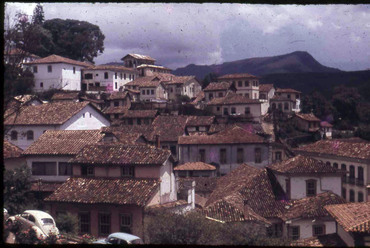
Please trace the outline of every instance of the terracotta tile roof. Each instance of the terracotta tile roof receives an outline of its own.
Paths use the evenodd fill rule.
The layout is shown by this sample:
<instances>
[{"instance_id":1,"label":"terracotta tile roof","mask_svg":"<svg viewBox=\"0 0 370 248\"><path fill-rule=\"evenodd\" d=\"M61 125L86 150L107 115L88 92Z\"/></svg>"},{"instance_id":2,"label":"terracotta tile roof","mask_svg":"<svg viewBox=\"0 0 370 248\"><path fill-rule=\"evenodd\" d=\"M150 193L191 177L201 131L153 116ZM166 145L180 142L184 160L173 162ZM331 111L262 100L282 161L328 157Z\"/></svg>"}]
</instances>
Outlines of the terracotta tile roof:
<instances>
[{"instance_id":1,"label":"terracotta tile roof","mask_svg":"<svg viewBox=\"0 0 370 248\"><path fill-rule=\"evenodd\" d=\"M165 83L168 85L179 84L183 84L191 80L195 79L195 76L173 76L171 80L171 81Z\"/></svg>"},{"instance_id":2,"label":"terracotta tile roof","mask_svg":"<svg viewBox=\"0 0 370 248\"><path fill-rule=\"evenodd\" d=\"M75 100L79 99L80 92L59 92L61 93L56 93L52 96L51 100Z\"/></svg>"},{"instance_id":3,"label":"terracotta tile roof","mask_svg":"<svg viewBox=\"0 0 370 248\"><path fill-rule=\"evenodd\" d=\"M342 204L346 202L343 198L331 192L325 192L312 197L307 197L290 202L289 205L290 207L280 216L284 221L299 218L309 219L314 218L318 218L330 216L328 211L323 207L327 205L338 204Z\"/></svg>"},{"instance_id":4,"label":"terracotta tile roof","mask_svg":"<svg viewBox=\"0 0 370 248\"><path fill-rule=\"evenodd\" d=\"M224 105L243 104L261 104L261 102L257 99L251 99L241 95L239 95L233 92L229 92L226 96L217 98L213 98L208 104L209 105Z\"/></svg>"},{"instance_id":5,"label":"terracotta tile roof","mask_svg":"<svg viewBox=\"0 0 370 248\"><path fill-rule=\"evenodd\" d=\"M261 134L264 133L264 129L263 129L261 124L259 123L216 123L218 124L214 123L216 124L212 124L208 132L210 134L219 132L236 126L241 128L251 133L257 134Z\"/></svg>"},{"instance_id":6,"label":"terracotta tile roof","mask_svg":"<svg viewBox=\"0 0 370 248\"><path fill-rule=\"evenodd\" d=\"M320 122L320 119L316 117L313 113L309 113L305 114L301 113L296 113L295 116L297 116L297 117L307 121L315 121Z\"/></svg>"},{"instance_id":7,"label":"terracotta tile roof","mask_svg":"<svg viewBox=\"0 0 370 248\"><path fill-rule=\"evenodd\" d=\"M190 162L183 164L179 165L174 168L175 171L179 171L198 170L202 171L206 170L216 170L216 167L212 165L201 162Z\"/></svg>"},{"instance_id":8,"label":"terracotta tile roof","mask_svg":"<svg viewBox=\"0 0 370 248\"><path fill-rule=\"evenodd\" d=\"M205 94L203 90L199 92L199 93L194 100L195 101L190 102L193 104L197 104L199 102L204 100L205 96Z\"/></svg>"},{"instance_id":9,"label":"terracotta tile roof","mask_svg":"<svg viewBox=\"0 0 370 248\"><path fill-rule=\"evenodd\" d=\"M259 84L259 91L262 92L269 92L273 87L274 89L274 85L272 84Z\"/></svg>"},{"instance_id":10,"label":"terracotta tile roof","mask_svg":"<svg viewBox=\"0 0 370 248\"><path fill-rule=\"evenodd\" d=\"M4 159L18 158L19 157L22 155L23 150L17 146L12 144L8 140L4 139L3 148L3 153Z\"/></svg>"},{"instance_id":11,"label":"terracotta tile roof","mask_svg":"<svg viewBox=\"0 0 370 248\"><path fill-rule=\"evenodd\" d=\"M157 61L155 59L151 57L146 55L134 54L128 54L121 59L122 60L126 58L126 57L130 56L136 59L145 60Z\"/></svg>"},{"instance_id":12,"label":"terracotta tile roof","mask_svg":"<svg viewBox=\"0 0 370 248\"><path fill-rule=\"evenodd\" d=\"M143 135L148 141L151 137L151 135L153 131L153 126L151 125L121 125L123 126L118 126L102 127L102 131L107 132L111 132L134 133L139 133Z\"/></svg>"},{"instance_id":13,"label":"terracotta tile roof","mask_svg":"<svg viewBox=\"0 0 370 248\"><path fill-rule=\"evenodd\" d=\"M314 143L303 146L293 150L299 153L304 153L322 155L324 154L350 158L370 160L370 141L363 141L355 142L357 141L349 142L348 143L347 139L334 139L330 140L321 140Z\"/></svg>"},{"instance_id":14,"label":"terracotta tile roof","mask_svg":"<svg viewBox=\"0 0 370 248\"><path fill-rule=\"evenodd\" d=\"M320 235L320 236L303 239L292 241L291 246L308 247L344 247L348 246L346 244L340 237L337 233L333 233L333 234Z\"/></svg>"},{"instance_id":15,"label":"terracotta tile roof","mask_svg":"<svg viewBox=\"0 0 370 248\"><path fill-rule=\"evenodd\" d=\"M195 192L198 193L211 193L216 187L218 178L214 177L188 177L186 178L178 178L179 182L179 190L181 190L185 188L185 184L190 182L195 181L196 185L195 186Z\"/></svg>"},{"instance_id":16,"label":"terracotta tile roof","mask_svg":"<svg viewBox=\"0 0 370 248\"><path fill-rule=\"evenodd\" d=\"M278 163L273 164L267 167L276 172L286 174L291 174L295 175L302 174L321 174L325 173L336 174L341 175L342 171L324 163L317 160L313 158L301 155L296 156Z\"/></svg>"},{"instance_id":17,"label":"terracotta tile roof","mask_svg":"<svg viewBox=\"0 0 370 248\"><path fill-rule=\"evenodd\" d=\"M326 121L322 121L321 123L320 121L320 126L323 127L333 127L333 125Z\"/></svg>"},{"instance_id":18,"label":"terracotta tile roof","mask_svg":"<svg viewBox=\"0 0 370 248\"><path fill-rule=\"evenodd\" d=\"M337 222L346 232L361 232L370 233L370 202L365 202L361 203L348 203L337 205L333 205L325 206L325 208L330 214Z\"/></svg>"},{"instance_id":19,"label":"terracotta tile roof","mask_svg":"<svg viewBox=\"0 0 370 248\"><path fill-rule=\"evenodd\" d=\"M126 71L135 72L137 71L132 68L129 68L122 65L92 65L88 67L83 69L84 71L91 70L102 70L119 71Z\"/></svg>"},{"instance_id":20,"label":"terracotta tile roof","mask_svg":"<svg viewBox=\"0 0 370 248\"><path fill-rule=\"evenodd\" d=\"M294 102L293 100L283 96L274 95L270 100L275 101L289 101Z\"/></svg>"},{"instance_id":21,"label":"terracotta tile roof","mask_svg":"<svg viewBox=\"0 0 370 248\"><path fill-rule=\"evenodd\" d=\"M142 87L158 87L162 82L161 78L160 78L156 76L146 76L144 77L140 77L124 85L127 86L138 86L139 88Z\"/></svg>"},{"instance_id":22,"label":"terracotta tile roof","mask_svg":"<svg viewBox=\"0 0 370 248\"><path fill-rule=\"evenodd\" d=\"M128 91L115 91L117 92L112 92L107 99L108 100L116 100L125 99L128 95Z\"/></svg>"},{"instance_id":23,"label":"terracotta tile roof","mask_svg":"<svg viewBox=\"0 0 370 248\"><path fill-rule=\"evenodd\" d=\"M156 68L165 70L172 71L172 69L162 66L156 65L144 64L140 64L142 65L137 66L137 69L146 68Z\"/></svg>"},{"instance_id":24,"label":"terracotta tile roof","mask_svg":"<svg viewBox=\"0 0 370 248\"><path fill-rule=\"evenodd\" d=\"M202 126L209 126L214 122L215 118L215 116L189 116L187 119L186 125L187 127Z\"/></svg>"},{"instance_id":25,"label":"terracotta tile roof","mask_svg":"<svg viewBox=\"0 0 370 248\"><path fill-rule=\"evenodd\" d=\"M24 51L24 50L17 48L16 49L12 49L8 51L5 51L4 55L22 55L35 58L37 59L40 58L40 57L34 54L29 53Z\"/></svg>"},{"instance_id":26,"label":"terracotta tile roof","mask_svg":"<svg viewBox=\"0 0 370 248\"><path fill-rule=\"evenodd\" d=\"M259 78L255 76L247 73L241 73L239 74L228 74L218 77L218 80L227 79L235 79L252 78Z\"/></svg>"},{"instance_id":27,"label":"terracotta tile roof","mask_svg":"<svg viewBox=\"0 0 370 248\"><path fill-rule=\"evenodd\" d=\"M123 116L122 118L155 118L158 113L158 111L156 110L128 110Z\"/></svg>"},{"instance_id":28,"label":"terracotta tile roof","mask_svg":"<svg viewBox=\"0 0 370 248\"><path fill-rule=\"evenodd\" d=\"M235 126L235 127L230 128L211 135L187 136L182 136L178 138L178 144L233 144L256 143L265 143L264 138L258 135L249 132L239 127Z\"/></svg>"},{"instance_id":29,"label":"terracotta tile roof","mask_svg":"<svg viewBox=\"0 0 370 248\"><path fill-rule=\"evenodd\" d=\"M54 182L42 181L40 185L39 186L38 182L32 182L31 185L31 191L51 192L53 192L60 187L63 183L64 182Z\"/></svg>"},{"instance_id":30,"label":"terracotta tile roof","mask_svg":"<svg viewBox=\"0 0 370 248\"><path fill-rule=\"evenodd\" d=\"M281 88L277 88L275 92L276 93L301 93L301 92L294 89L288 88L283 89Z\"/></svg>"},{"instance_id":31,"label":"terracotta tile roof","mask_svg":"<svg viewBox=\"0 0 370 248\"><path fill-rule=\"evenodd\" d=\"M242 211L244 211L244 207L247 205L258 215L265 218L276 217L284 213L285 207L284 209L285 203L277 200L277 197L274 192L274 188L271 183L268 173L266 169L261 169L261 170L246 164L243 164L225 176L218 179L216 190L213 191L206 204L206 207L215 206L214 204L221 200L225 201Z\"/></svg>"},{"instance_id":32,"label":"terracotta tile roof","mask_svg":"<svg viewBox=\"0 0 370 248\"><path fill-rule=\"evenodd\" d=\"M32 61L24 64L42 64L59 63L63 63L87 67L92 65L86 62L83 62L75 60L74 60L57 55L53 54L53 55Z\"/></svg>"},{"instance_id":33,"label":"terracotta tile roof","mask_svg":"<svg viewBox=\"0 0 370 248\"><path fill-rule=\"evenodd\" d=\"M125 89L125 91L129 91L127 92L135 94L140 94L140 91L138 90L129 89Z\"/></svg>"},{"instance_id":34,"label":"terracotta tile roof","mask_svg":"<svg viewBox=\"0 0 370 248\"><path fill-rule=\"evenodd\" d=\"M150 141L151 140L155 141L155 135L159 135L160 141L163 142L177 142L179 136L182 136L185 132L185 130L187 119L189 117L180 115L178 116L166 116L158 115L154 120L152 124L154 130L153 130Z\"/></svg>"},{"instance_id":35,"label":"terracotta tile roof","mask_svg":"<svg viewBox=\"0 0 370 248\"><path fill-rule=\"evenodd\" d=\"M144 139L146 138L140 133L127 133L115 131L114 130L113 135L117 137L118 141L122 144L133 145L138 144L138 140L142 137Z\"/></svg>"},{"instance_id":36,"label":"terracotta tile roof","mask_svg":"<svg viewBox=\"0 0 370 248\"><path fill-rule=\"evenodd\" d=\"M202 91L213 91L222 90L226 90L230 89L230 88L232 84L231 82L212 82Z\"/></svg>"},{"instance_id":37,"label":"terracotta tile roof","mask_svg":"<svg viewBox=\"0 0 370 248\"><path fill-rule=\"evenodd\" d=\"M108 204L131 205L145 206L149 200L159 189L159 181L156 179L128 179L116 178L118 179L110 178L77 178L71 177L61 186L45 199L45 201L50 202L82 203L87 204Z\"/></svg>"},{"instance_id":38,"label":"terracotta tile roof","mask_svg":"<svg viewBox=\"0 0 370 248\"><path fill-rule=\"evenodd\" d=\"M104 137L100 130L48 130L44 133L23 152L24 155L74 155L78 153L83 147L89 144L93 144L98 142Z\"/></svg>"},{"instance_id":39,"label":"terracotta tile roof","mask_svg":"<svg viewBox=\"0 0 370 248\"><path fill-rule=\"evenodd\" d=\"M105 114L124 114L128 111L129 107L125 106L110 106L103 110L104 115Z\"/></svg>"},{"instance_id":40,"label":"terracotta tile roof","mask_svg":"<svg viewBox=\"0 0 370 248\"><path fill-rule=\"evenodd\" d=\"M77 102L67 101L65 102L57 102L47 103L35 106L27 106L23 107L19 113L15 113L4 120L4 125L60 125L67 121L73 116L79 112L89 104L88 102Z\"/></svg>"},{"instance_id":41,"label":"terracotta tile roof","mask_svg":"<svg viewBox=\"0 0 370 248\"><path fill-rule=\"evenodd\" d=\"M169 150L166 150L152 147L145 145L131 145L119 144L115 143L113 144L102 144L88 145L83 148L70 162L74 163L91 164L98 164L137 165L162 165L171 155Z\"/></svg>"}]
</instances>

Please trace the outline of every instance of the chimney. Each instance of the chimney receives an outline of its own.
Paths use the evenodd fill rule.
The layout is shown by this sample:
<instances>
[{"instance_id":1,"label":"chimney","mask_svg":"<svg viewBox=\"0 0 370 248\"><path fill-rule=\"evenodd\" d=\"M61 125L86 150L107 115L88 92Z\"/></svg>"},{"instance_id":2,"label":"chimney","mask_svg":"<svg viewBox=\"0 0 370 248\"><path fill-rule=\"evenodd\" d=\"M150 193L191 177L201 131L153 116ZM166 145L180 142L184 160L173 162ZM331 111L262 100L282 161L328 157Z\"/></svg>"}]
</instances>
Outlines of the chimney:
<instances>
[{"instance_id":1,"label":"chimney","mask_svg":"<svg viewBox=\"0 0 370 248\"><path fill-rule=\"evenodd\" d=\"M155 135L155 146L158 148L160 148L160 136L159 135Z\"/></svg>"}]
</instances>

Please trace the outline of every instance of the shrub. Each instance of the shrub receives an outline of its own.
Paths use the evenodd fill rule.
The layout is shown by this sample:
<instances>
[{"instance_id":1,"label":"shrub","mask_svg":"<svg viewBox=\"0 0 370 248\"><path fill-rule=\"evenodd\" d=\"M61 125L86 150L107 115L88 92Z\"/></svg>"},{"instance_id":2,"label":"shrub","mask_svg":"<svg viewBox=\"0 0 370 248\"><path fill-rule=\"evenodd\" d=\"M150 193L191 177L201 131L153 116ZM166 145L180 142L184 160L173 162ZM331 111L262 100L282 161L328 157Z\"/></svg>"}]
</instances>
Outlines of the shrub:
<instances>
[{"instance_id":1,"label":"shrub","mask_svg":"<svg viewBox=\"0 0 370 248\"><path fill-rule=\"evenodd\" d=\"M55 220L57 228L58 226L59 231L67 233L76 234L78 230L78 219L77 215L72 214L68 212L65 214L59 214Z\"/></svg>"}]
</instances>

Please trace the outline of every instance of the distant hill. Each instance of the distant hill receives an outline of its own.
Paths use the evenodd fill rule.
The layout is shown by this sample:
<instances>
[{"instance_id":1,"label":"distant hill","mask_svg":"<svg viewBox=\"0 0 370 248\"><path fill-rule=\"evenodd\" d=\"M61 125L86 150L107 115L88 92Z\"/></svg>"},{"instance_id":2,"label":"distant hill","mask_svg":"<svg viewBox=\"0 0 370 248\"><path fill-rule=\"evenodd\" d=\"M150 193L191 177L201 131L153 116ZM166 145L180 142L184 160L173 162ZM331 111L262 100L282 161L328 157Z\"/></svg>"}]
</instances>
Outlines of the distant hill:
<instances>
[{"instance_id":1,"label":"distant hill","mask_svg":"<svg viewBox=\"0 0 370 248\"><path fill-rule=\"evenodd\" d=\"M217 65L197 65L191 64L185 67L174 70L173 74L181 76L182 75L195 75L199 80L203 80L206 75L212 72L220 75L236 73L248 73L259 76L268 74L287 73L325 72L341 72L337 69L328 67L322 65L307 52L301 51L297 51L289 54L270 57L266 57L252 58L229 62Z\"/></svg>"}]
</instances>

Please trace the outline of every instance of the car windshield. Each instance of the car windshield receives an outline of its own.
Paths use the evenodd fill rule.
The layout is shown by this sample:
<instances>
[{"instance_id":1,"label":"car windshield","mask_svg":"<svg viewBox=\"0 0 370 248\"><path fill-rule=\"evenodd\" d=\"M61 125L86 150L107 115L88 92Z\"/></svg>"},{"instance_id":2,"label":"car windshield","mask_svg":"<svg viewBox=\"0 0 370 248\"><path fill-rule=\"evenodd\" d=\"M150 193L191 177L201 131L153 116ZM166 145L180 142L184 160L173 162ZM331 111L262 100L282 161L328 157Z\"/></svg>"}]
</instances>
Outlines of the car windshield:
<instances>
[{"instance_id":1,"label":"car windshield","mask_svg":"<svg viewBox=\"0 0 370 248\"><path fill-rule=\"evenodd\" d=\"M41 219L43 223L43 225L54 224L53 220L50 218L43 218Z\"/></svg>"}]
</instances>

